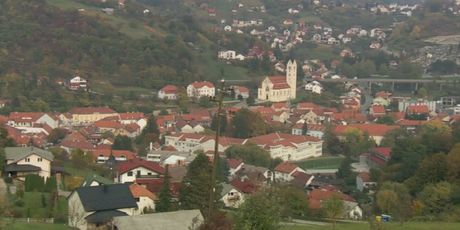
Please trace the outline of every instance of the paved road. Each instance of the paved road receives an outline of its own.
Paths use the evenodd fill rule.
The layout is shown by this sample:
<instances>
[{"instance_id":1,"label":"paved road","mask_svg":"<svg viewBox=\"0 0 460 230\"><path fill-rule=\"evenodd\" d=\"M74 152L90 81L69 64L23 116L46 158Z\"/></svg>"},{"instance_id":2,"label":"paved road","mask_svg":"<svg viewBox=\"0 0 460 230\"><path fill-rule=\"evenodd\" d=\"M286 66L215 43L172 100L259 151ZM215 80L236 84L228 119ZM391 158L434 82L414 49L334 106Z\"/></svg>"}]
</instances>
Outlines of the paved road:
<instances>
[{"instance_id":1,"label":"paved road","mask_svg":"<svg viewBox=\"0 0 460 230\"><path fill-rule=\"evenodd\" d=\"M313 221L301 220L297 219L294 219L290 222L282 222L283 225L308 225L325 226L330 224L326 222Z\"/></svg>"}]
</instances>

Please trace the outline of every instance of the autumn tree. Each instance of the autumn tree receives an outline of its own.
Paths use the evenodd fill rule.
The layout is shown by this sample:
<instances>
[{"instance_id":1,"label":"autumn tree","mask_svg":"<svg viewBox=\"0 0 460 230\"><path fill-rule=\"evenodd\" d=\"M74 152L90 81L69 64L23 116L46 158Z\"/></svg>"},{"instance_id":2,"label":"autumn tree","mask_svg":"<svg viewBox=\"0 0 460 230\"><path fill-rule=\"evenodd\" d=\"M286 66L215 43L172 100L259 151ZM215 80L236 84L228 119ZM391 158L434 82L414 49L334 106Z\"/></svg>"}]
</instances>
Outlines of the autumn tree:
<instances>
[{"instance_id":1,"label":"autumn tree","mask_svg":"<svg viewBox=\"0 0 460 230\"><path fill-rule=\"evenodd\" d=\"M269 130L268 126L263 119L260 113L256 113L244 108L236 112L234 116L232 121L233 135L235 137L242 138L246 138L266 134Z\"/></svg>"},{"instance_id":2,"label":"autumn tree","mask_svg":"<svg viewBox=\"0 0 460 230\"><path fill-rule=\"evenodd\" d=\"M324 200L321 205L324 212L327 217L333 219L333 229L335 229L337 219L341 218L343 216L344 212L344 204L342 200L336 195L334 195L328 199Z\"/></svg>"},{"instance_id":3,"label":"autumn tree","mask_svg":"<svg viewBox=\"0 0 460 230\"><path fill-rule=\"evenodd\" d=\"M66 129L60 128L54 128L50 133L47 138L48 142L56 145L57 144L63 139L64 139L68 132Z\"/></svg>"},{"instance_id":4,"label":"autumn tree","mask_svg":"<svg viewBox=\"0 0 460 230\"><path fill-rule=\"evenodd\" d=\"M453 190L451 183L445 182L441 182L434 184L429 184L421 191L419 195L419 199L424 205L423 211L425 214L437 216L446 210L449 210L452 205L451 199Z\"/></svg>"},{"instance_id":5,"label":"autumn tree","mask_svg":"<svg viewBox=\"0 0 460 230\"><path fill-rule=\"evenodd\" d=\"M442 153L438 153L431 156L425 157L421 162L414 176L406 181L405 183L413 193L420 191L426 184L432 183L436 183L445 180L447 176L447 159L446 154Z\"/></svg>"},{"instance_id":6,"label":"autumn tree","mask_svg":"<svg viewBox=\"0 0 460 230\"><path fill-rule=\"evenodd\" d=\"M451 149L452 145L452 130L449 126L438 120L431 120L424 124L421 128L419 135L420 141L427 149L428 153L447 152Z\"/></svg>"},{"instance_id":7,"label":"autumn tree","mask_svg":"<svg viewBox=\"0 0 460 230\"><path fill-rule=\"evenodd\" d=\"M381 187L376 196L376 201L377 205L381 210L382 212L393 215L402 222L408 218L411 214L411 208L412 199L406 186L403 184L391 182L385 182Z\"/></svg>"},{"instance_id":8,"label":"autumn tree","mask_svg":"<svg viewBox=\"0 0 460 230\"><path fill-rule=\"evenodd\" d=\"M264 149L253 143L247 143L243 145L233 145L226 149L225 151L225 155L229 158L239 159L243 160L246 164L250 164L258 166L267 167L269 168L271 156L270 158L270 153Z\"/></svg>"},{"instance_id":9,"label":"autumn tree","mask_svg":"<svg viewBox=\"0 0 460 230\"><path fill-rule=\"evenodd\" d=\"M274 230L278 229L279 225L280 217L280 208L278 204L277 200L273 193L269 190L263 190L249 197L245 201L240 207L236 214L235 219L235 229L242 230L250 230L259 229L270 230Z\"/></svg>"}]
</instances>

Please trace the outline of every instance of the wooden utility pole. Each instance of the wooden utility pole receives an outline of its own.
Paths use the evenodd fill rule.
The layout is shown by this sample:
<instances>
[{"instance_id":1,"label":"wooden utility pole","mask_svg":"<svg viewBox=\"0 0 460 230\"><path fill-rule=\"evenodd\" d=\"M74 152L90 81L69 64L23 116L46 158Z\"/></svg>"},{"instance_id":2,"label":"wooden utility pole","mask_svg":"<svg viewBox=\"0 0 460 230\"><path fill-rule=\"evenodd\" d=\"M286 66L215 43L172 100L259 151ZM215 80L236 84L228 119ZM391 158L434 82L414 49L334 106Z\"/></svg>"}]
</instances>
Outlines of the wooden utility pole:
<instances>
[{"instance_id":1,"label":"wooden utility pole","mask_svg":"<svg viewBox=\"0 0 460 230\"><path fill-rule=\"evenodd\" d=\"M221 126L221 117L223 101L225 93L225 82L222 78L220 88L218 91L216 96L211 98L211 101L217 102L218 103L218 107L216 119L217 124L215 138L214 152L213 159L212 172L211 177L210 192L208 204L208 212L206 216L206 221L209 221L211 219L212 213L214 209L214 195L215 191L216 175L219 157L218 149L220 132Z\"/></svg>"}]
</instances>

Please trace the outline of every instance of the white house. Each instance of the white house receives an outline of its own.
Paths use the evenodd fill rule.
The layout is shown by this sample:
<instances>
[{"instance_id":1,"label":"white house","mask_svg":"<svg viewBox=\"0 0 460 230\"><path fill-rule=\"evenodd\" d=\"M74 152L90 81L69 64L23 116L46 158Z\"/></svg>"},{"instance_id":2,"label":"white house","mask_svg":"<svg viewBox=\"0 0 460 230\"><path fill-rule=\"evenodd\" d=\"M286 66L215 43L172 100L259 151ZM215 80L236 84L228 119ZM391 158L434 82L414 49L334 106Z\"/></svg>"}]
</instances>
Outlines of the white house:
<instances>
[{"instance_id":1,"label":"white house","mask_svg":"<svg viewBox=\"0 0 460 230\"><path fill-rule=\"evenodd\" d=\"M358 190L362 192L365 189L363 188L369 189L378 184L370 179L370 174L367 172L360 172L356 177L356 186Z\"/></svg>"},{"instance_id":2,"label":"white house","mask_svg":"<svg viewBox=\"0 0 460 230\"><path fill-rule=\"evenodd\" d=\"M288 162L283 162L275 167L274 172L275 170L275 179L276 181L285 182L292 181L294 178L293 174L297 172L301 172L305 173L305 171L296 165Z\"/></svg>"},{"instance_id":3,"label":"white house","mask_svg":"<svg viewBox=\"0 0 460 230\"><path fill-rule=\"evenodd\" d=\"M135 160L131 160L118 163L116 169L116 176L114 181L118 183L126 183L133 182L137 179L150 179L157 178L161 177L164 173L164 169L162 166L155 162L138 159L133 159Z\"/></svg>"},{"instance_id":4,"label":"white house","mask_svg":"<svg viewBox=\"0 0 460 230\"><path fill-rule=\"evenodd\" d=\"M307 83L305 86L305 90L308 91L313 92L311 93L321 94L324 88L323 87L318 81L314 81Z\"/></svg>"},{"instance_id":5,"label":"white house","mask_svg":"<svg viewBox=\"0 0 460 230\"><path fill-rule=\"evenodd\" d=\"M4 169L8 177L16 178L24 181L26 175L31 174L36 174L44 178L45 180L51 176L51 164L54 159L54 157L52 153L48 151L34 147L5 147L5 157L6 165Z\"/></svg>"},{"instance_id":6,"label":"white house","mask_svg":"<svg viewBox=\"0 0 460 230\"><path fill-rule=\"evenodd\" d=\"M149 190L138 184L132 184L128 186L136 202L138 209L136 210L138 214L143 214L146 212L150 211L150 212L155 210L155 200L157 200L157 197L151 192Z\"/></svg>"},{"instance_id":7,"label":"white house","mask_svg":"<svg viewBox=\"0 0 460 230\"><path fill-rule=\"evenodd\" d=\"M70 79L69 84L69 89L72 90L81 90L79 89L86 90L87 88L87 80L78 76L74 77L75 78Z\"/></svg>"},{"instance_id":8,"label":"white house","mask_svg":"<svg viewBox=\"0 0 460 230\"><path fill-rule=\"evenodd\" d=\"M14 112L10 113L9 118L7 123L9 126L16 127L32 127L36 124L45 124L49 126L49 127L53 129L58 127L59 125L59 119L51 116L46 113L38 112Z\"/></svg>"},{"instance_id":9,"label":"white house","mask_svg":"<svg viewBox=\"0 0 460 230\"><path fill-rule=\"evenodd\" d=\"M202 81L200 82L195 82L187 86L187 93L188 97L199 98L202 96L215 96L215 87L213 83L206 81Z\"/></svg>"},{"instance_id":10,"label":"white house","mask_svg":"<svg viewBox=\"0 0 460 230\"><path fill-rule=\"evenodd\" d=\"M111 222L114 217L119 216L130 216L138 214L138 206L129 188L129 184L110 184L112 185L91 186L79 187L70 194L68 198L68 225L81 230L94 229L105 225Z\"/></svg>"},{"instance_id":11,"label":"white house","mask_svg":"<svg viewBox=\"0 0 460 230\"><path fill-rule=\"evenodd\" d=\"M158 91L158 97L159 99L176 100L178 97L178 91L179 91L177 87L173 85L166 85Z\"/></svg>"}]
</instances>

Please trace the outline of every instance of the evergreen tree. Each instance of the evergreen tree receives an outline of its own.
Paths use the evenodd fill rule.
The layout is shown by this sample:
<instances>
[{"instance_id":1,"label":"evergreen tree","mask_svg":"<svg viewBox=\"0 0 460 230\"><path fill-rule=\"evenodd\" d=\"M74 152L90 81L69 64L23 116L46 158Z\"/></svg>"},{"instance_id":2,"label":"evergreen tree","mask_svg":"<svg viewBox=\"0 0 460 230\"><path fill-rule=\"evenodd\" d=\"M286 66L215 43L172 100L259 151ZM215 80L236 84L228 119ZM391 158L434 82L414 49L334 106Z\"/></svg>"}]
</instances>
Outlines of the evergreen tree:
<instances>
[{"instance_id":1,"label":"evergreen tree","mask_svg":"<svg viewBox=\"0 0 460 230\"><path fill-rule=\"evenodd\" d=\"M179 200L182 209L200 209L202 213L206 213L208 206L208 202L210 194L210 183L212 167L210 162L207 156L201 151L197 153L196 158L189 164L187 173L182 182ZM215 190L215 203L219 198L220 188Z\"/></svg>"},{"instance_id":2,"label":"evergreen tree","mask_svg":"<svg viewBox=\"0 0 460 230\"><path fill-rule=\"evenodd\" d=\"M220 134L223 135L226 131L227 123L227 119L226 115L222 115L220 118ZM217 114L215 114L212 119L211 124L211 130L216 131L217 131Z\"/></svg>"},{"instance_id":3,"label":"evergreen tree","mask_svg":"<svg viewBox=\"0 0 460 230\"><path fill-rule=\"evenodd\" d=\"M156 211L159 212L166 212L171 211L171 201L172 197L170 191L170 185L169 168L166 164L163 184L161 190L159 194L159 200L157 205L156 206Z\"/></svg>"},{"instance_id":4,"label":"evergreen tree","mask_svg":"<svg viewBox=\"0 0 460 230\"><path fill-rule=\"evenodd\" d=\"M308 131L308 126L306 122L305 121L302 127L302 135L307 135Z\"/></svg>"},{"instance_id":5,"label":"evergreen tree","mask_svg":"<svg viewBox=\"0 0 460 230\"><path fill-rule=\"evenodd\" d=\"M132 145L131 137L130 139L128 136L122 135L117 135L114 140L114 145L113 143L112 149L117 150L128 150L132 151L133 150Z\"/></svg>"}]
</instances>

